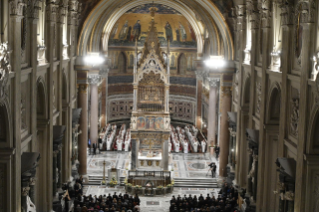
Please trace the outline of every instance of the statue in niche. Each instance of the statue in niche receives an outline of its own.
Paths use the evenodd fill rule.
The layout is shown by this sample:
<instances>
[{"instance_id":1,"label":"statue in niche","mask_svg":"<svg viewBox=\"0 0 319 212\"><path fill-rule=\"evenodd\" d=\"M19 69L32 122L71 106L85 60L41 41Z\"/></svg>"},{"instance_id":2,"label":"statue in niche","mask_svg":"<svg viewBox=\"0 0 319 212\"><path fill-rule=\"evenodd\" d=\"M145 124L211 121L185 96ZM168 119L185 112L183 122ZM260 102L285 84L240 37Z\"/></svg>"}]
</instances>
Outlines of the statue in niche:
<instances>
[{"instance_id":1,"label":"statue in niche","mask_svg":"<svg viewBox=\"0 0 319 212\"><path fill-rule=\"evenodd\" d=\"M53 79L53 85L52 83L53 91L53 101L52 99L53 103L53 107L55 108L55 103L54 105L55 101L55 82Z\"/></svg>"},{"instance_id":2,"label":"statue in niche","mask_svg":"<svg viewBox=\"0 0 319 212\"><path fill-rule=\"evenodd\" d=\"M25 129L26 128L25 117L25 109L23 100L22 98L20 103L21 117L21 129Z\"/></svg>"},{"instance_id":3,"label":"statue in niche","mask_svg":"<svg viewBox=\"0 0 319 212\"><path fill-rule=\"evenodd\" d=\"M298 136L298 130L299 114L299 98L293 98L292 101L292 109L290 117L291 122L290 124L291 128L291 132L294 136Z\"/></svg>"}]
</instances>

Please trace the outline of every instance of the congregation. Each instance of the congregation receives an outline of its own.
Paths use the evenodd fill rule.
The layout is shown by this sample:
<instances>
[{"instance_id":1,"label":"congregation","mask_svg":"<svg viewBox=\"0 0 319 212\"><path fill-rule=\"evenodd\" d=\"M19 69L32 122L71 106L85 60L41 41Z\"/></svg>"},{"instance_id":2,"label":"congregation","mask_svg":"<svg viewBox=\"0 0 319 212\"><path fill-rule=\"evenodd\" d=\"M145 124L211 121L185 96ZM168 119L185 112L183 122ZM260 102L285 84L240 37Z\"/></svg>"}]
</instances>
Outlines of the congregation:
<instances>
[{"instance_id":1,"label":"congregation","mask_svg":"<svg viewBox=\"0 0 319 212\"><path fill-rule=\"evenodd\" d=\"M178 197L172 196L172 199L170 201L170 205L169 212L226 212L238 212L237 204L238 198L238 194L237 190L235 190L233 186L229 186L226 182L221 189L217 198L214 196L210 197L208 193L206 198L202 194L197 198L196 194L192 197L191 193L189 196L185 195L182 198L179 194Z\"/></svg>"},{"instance_id":2,"label":"congregation","mask_svg":"<svg viewBox=\"0 0 319 212\"><path fill-rule=\"evenodd\" d=\"M139 195L132 196L127 193L123 195L120 193L118 196L115 191L113 195L109 193L107 197L106 194L98 196L94 195L95 196L91 195L86 196L80 193L78 193L74 201L74 203L75 207L74 212L127 212L135 212L140 211L140 200L138 196Z\"/></svg>"}]
</instances>

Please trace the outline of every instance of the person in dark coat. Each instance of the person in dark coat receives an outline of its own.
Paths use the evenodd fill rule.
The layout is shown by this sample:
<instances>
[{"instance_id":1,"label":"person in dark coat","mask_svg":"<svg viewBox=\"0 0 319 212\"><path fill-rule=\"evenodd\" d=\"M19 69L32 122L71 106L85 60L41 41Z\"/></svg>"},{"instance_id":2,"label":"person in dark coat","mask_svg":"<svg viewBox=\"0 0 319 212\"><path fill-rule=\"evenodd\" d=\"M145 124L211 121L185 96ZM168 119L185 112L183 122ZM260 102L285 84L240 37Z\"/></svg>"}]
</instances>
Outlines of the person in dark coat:
<instances>
[{"instance_id":1,"label":"person in dark coat","mask_svg":"<svg viewBox=\"0 0 319 212\"><path fill-rule=\"evenodd\" d=\"M96 155L96 143L93 143L93 154Z\"/></svg>"}]
</instances>

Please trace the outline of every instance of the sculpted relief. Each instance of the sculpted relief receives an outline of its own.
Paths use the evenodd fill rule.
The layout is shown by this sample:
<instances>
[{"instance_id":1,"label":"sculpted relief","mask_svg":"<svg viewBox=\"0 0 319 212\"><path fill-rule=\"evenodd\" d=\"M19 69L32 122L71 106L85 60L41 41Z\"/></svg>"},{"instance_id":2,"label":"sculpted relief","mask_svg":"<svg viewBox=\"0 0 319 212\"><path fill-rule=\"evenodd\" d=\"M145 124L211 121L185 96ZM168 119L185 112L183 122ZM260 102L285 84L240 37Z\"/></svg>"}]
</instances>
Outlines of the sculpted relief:
<instances>
[{"instance_id":1,"label":"sculpted relief","mask_svg":"<svg viewBox=\"0 0 319 212\"><path fill-rule=\"evenodd\" d=\"M7 83L9 78L9 73L11 72L11 68L9 60L9 56L8 45L7 43L1 43L0 46L0 102L5 96Z\"/></svg>"},{"instance_id":2,"label":"sculpted relief","mask_svg":"<svg viewBox=\"0 0 319 212\"><path fill-rule=\"evenodd\" d=\"M298 137L298 130L299 114L299 98L292 98L291 103L292 104L291 106L290 123L291 134L297 137Z\"/></svg>"}]
</instances>

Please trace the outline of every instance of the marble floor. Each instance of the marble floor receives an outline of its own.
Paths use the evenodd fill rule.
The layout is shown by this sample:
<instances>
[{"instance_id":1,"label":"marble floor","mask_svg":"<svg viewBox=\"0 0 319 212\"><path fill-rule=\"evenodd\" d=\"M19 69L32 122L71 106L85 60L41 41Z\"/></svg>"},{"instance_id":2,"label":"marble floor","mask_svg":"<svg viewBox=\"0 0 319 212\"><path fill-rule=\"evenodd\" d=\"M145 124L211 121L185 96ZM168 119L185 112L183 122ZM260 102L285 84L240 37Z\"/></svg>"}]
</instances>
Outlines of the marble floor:
<instances>
[{"instance_id":1,"label":"marble floor","mask_svg":"<svg viewBox=\"0 0 319 212\"><path fill-rule=\"evenodd\" d=\"M170 158L170 170L173 171L173 176L176 178L207 178L211 177L206 175L209 169L208 165L212 162L216 162L217 166L217 177L218 175L218 163L215 158L216 157L211 157L209 153L193 153L189 154L181 153L171 153ZM100 154L92 155L88 155L88 161L87 168L89 176L103 176L103 162L106 161L106 169L113 168L117 168L122 170L122 175L120 176L126 177L126 170L130 168L130 152L120 152L109 151L105 152L101 152Z\"/></svg>"},{"instance_id":2,"label":"marble floor","mask_svg":"<svg viewBox=\"0 0 319 212\"><path fill-rule=\"evenodd\" d=\"M201 178L212 178L206 175L209 169L208 164L212 162L216 162L218 172L218 163L215 158L210 156L209 153L204 154L200 153L185 154L183 153L171 153L170 170L172 170L174 178L192 178L196 179ZM130 163L130 152L101 152L100 154L92 155L88 155L88 176L102 176L103 172L103 161L106 161L106 168L118 168L122 170L121 175L125 177L127 173L125 169L129 169ZM174 192L170 195L158 197L140 197L141 201L141 212L159 212L168 211L169 205L169 201L172 195L178 196L178 194L182 196L191 194L199 196L201 193L205 196L208 194L217 196L217 189L211 188L174 188ZM110 188L106 186L88 186L90 185L84 187L84 193L87 195L91 194L94 195L106 194L115 192L120 193L125 193L123 185L115 188Z\"/></svg>"}]
</instances>

